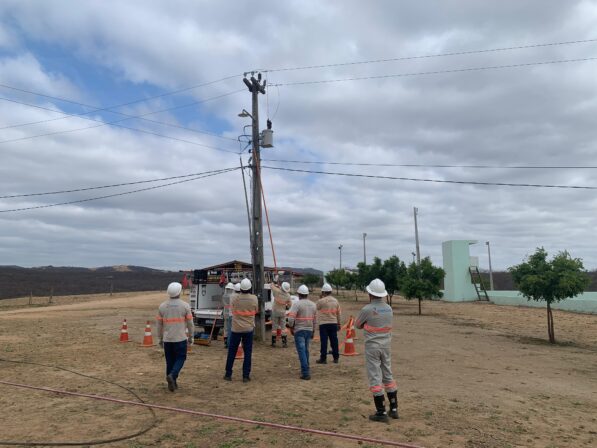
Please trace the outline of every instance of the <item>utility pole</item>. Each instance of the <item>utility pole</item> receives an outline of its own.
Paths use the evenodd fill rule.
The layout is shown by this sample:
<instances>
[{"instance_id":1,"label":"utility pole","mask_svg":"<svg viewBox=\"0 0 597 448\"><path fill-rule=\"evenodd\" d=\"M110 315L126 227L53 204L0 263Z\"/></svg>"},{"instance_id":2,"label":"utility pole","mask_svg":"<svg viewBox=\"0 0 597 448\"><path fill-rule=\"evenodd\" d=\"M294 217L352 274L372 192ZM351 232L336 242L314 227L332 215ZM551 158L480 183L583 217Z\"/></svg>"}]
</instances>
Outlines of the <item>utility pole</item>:
<instances>
[{"instance_id":1,"label":"utility pole","mask_svg":"<svg viewBox=\"0 0 597 448\"><path fill-rule=\"evenodd\" d=\"M338 250L339 248L339 268L341 271L342 267L342 251L343 245L339 245Z\"/></svg>"},{"instance_id":2,"label":"utility pole","mask_svg":"<svg viewBox=\"0 0 597 448\"><path fill-rule=\"evenodd\" d=\"M490 243L489 241L486 241L487 248L488 250L489 266L490 286L490 290L494 290L493 276L491 260Z\"/></svg>"},{"instance_id":3,"label":"utility pole","mask_svg":"<svg viewBox=\"0 0 597 448\"><path fill-rule=\"evenodd\" d=\"M252 119L252 190L253 194L252 201L252 239L251 243L252 249L252 261L254 273L253 283L253 293L257 295L259 306L259 316L256 323L256 332L255 337L265 342L265 294L267 293L264 288L265 281L264 270L263 237L262 206L262 198L260 168L260 146L259 123L259 106L258 97L259 93L265 94L265 88L266 82L261 83L261 75L259 72L256 79L253 73L248 80L245 75L243 81L252 95L252 112L250 115Z\"/></svg>"},{"instance_id":4,"label":"utility pole","mask_svg":"<svg viewBox=\"0 0 597 448\"><path fill-rule=\"evenodd\" d=\"M419 243L418 226L417 221L418 209L419 208L415 207L413 208L414 214L415 235L415 236L417 264L420 265L420 250Z\"/></svg>"},{"instance_id":5,"label":"utility pole","mask_svg":"<svg viewBox=\"0 0 597 448\"><path fill-rule=\"evenodd\" d=\"M367 263L366 256L366 241L367 233L363 233L363 255L364 265L368 264Z\"/></svg>"}]
</instances>

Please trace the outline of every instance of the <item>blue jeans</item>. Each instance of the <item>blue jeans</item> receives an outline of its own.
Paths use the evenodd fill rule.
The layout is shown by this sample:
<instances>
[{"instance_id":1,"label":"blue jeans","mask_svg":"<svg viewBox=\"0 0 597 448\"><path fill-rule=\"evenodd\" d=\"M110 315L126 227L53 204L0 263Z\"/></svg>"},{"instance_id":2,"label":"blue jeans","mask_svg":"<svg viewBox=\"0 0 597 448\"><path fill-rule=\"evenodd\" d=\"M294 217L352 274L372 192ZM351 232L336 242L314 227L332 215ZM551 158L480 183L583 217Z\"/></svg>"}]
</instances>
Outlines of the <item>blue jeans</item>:
<instances>
[{"instance_id":1,"label":"blue jeans","mask_svg":"<svg viewBox=\"0 0 597 448\"><path fill-rule=\"evenodd\" d=\"M229 341L231 336L232 318L232 316L229 316L225 318L227 321L227 334L225 335L227 339L227 341Z\"/></svg>"},{"instance_id":2,"label":"blue jeans","mask_svg":"<svg viewBox=\"0 0 597 448\"><path fill-rule=\"evenodd\" d=\"M226 376L232 376L232 371L235 358L240 342L242 341L244 351L243 370L243 377L249 377L251 370L251 363L253 340L253 331L248 332L241 332L243 333L232 332L228 342L228 350L226 366Z\"/></svg>"},{"instance_id":3,"label":"blue jeans","mask_svg":"<svg viewBox=\"0 0 597 448\"><path fill-rule=\"evenodd\" d=\"M164 350L166 362L166 375L171 375L176 381L187 357L187 339L179 342L164 342Z\"/></svg>"},{"instance_id":4,"label":"blue jeans","mask_svg":"<svg viewBox=\"0 0 597 448\"><path fill-rule=\"evenodd\" d=\"M309 344L311 339L313 335L313 332L308 330L300 330L295 332L294 336L295 346L298 354L301 367L301 375L303 376L310 375L309 358Z\"/></svg>"},{"instance_id":5,"label":"blue jeans","mask_svg":"<svg viewBox=\"0 0 597 448\"><path fill-rule=\"evenodd\" d=\"M320 324L319 328L321 343L320 359L325 360L327 356L328 338L329 338L332 351L333 359L339 359L338 337L337 336L338 327L336 323L332 324Z\"/></svg>"}]
</instances>

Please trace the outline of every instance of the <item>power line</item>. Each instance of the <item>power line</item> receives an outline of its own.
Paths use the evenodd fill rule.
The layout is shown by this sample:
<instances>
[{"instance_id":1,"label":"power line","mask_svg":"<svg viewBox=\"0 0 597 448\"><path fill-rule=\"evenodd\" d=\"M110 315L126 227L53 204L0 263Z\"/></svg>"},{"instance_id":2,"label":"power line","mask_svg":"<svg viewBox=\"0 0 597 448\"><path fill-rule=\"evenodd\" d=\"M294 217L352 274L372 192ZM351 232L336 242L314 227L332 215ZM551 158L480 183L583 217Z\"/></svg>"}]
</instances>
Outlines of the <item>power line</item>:
<instances>
[{"instance_id":1,"label":"power line","mask_svg":"<svg viewBox=\"0 0 597 448\"><path fill-rule=\"evenodd\" d=\"M420 182L437 183L462 184L471 185L498 186L521 187L547 188L560 189L576 189L597 190L597 187L591 186L558 185L542 184L525 184L498 182L464 181L432 179L412 178L374 175L370 175L347 173L320 171L305 170L265 166L260 167L263 168L292 172L329 175L366 178L397 180Z\"/></svg>"},{"instance_id":2,"label":"power line","mask_svg":"<svg viewBox=\"0 0 597 448\"><path fill-rule=\"evenodd\" d=\"M277 159L262 159L262 161L284 163L333 165L346 166L364 166L387 167L402 167L425 168L460 168L483 169L570 169L597 169L597 166L593 165L583 166L575 166L571 165L567 166L563 166L527 165L461 165L439 164L405 164L375 163L341 162L321 161L287 160Z\"/></svg>"},{"instance_id":3,"label":"power line","mask_svg":"<svg viewBox=\"0 0 597 448\"><path fill-rule=\"evenodd\" d=\"M156 95L111 106L100 108L66 99L20 89L5 85L0 85L5 88L16 90L40 96L89 108L93 110L77 115L84 115L92 113L104 111L124 115L119 112L111 110L113 109L168 96L174 95L179 93L210 85L241 76L241 74L224 77L216 80L215 80L180 89ZM57 118L44 120L7 126L1 129L24 126L43 123L53 121L61 120L68 117L59 117Z\"/></svg>"},{"instance_id":4,"label":"power line","mask_svg":"<svg viewBox=\"0 0 597 448\"><path fill-rule=\"evenodd\" d=\"M473 67L458 69L441 70L433 71L417 72L394 74L380 75L376 75L360 77L342 78L323 80L300 81L271 84L270 87L275 86L285 86L304 85L321 84L343 82L393 78L443 74L490 70L496 69L517 68L521 67L578 62L590 61L597 60L597 57L584 58L561 60L557 60L525 63L502 65Z\"/></svg>"},{"instance_id":5,"label":"power line","mask_svg":"<svg viewBox=\"0 0 597 448\"><path fill-rule=\"evenodd\" d=\"M68 205L93 201L103 199L127 195L136 193L146 191L162 188L173 185L184 183L233 171L240 169L239 167L232 167L234 168L229 168L201 173L198 173L197 176L192 178L150 187L118 193L85 199L51 204L38 206L0 210L0 213L16 212L30 210L47 208L65 205Z\"/></svg>"},{"instance_id":6,"label":"power line","mask_svg":"<svg viewBox=\"0 0 597 448\"><path fill-rule=\"evenodd\" d=\"M378 63L393 62L411 60L464 55L488 53L493 52L499 52L524 49L556 46L577 44L586 43L597 42L597 39L580 40L556 42L537 44L524 45L487 49L465 51L412 56L390 58L359 61L346 62L316 65L269 69L257 70L266 73L270 72L293 71L326 68L345 66L349 66Z\"/></svg>"},{"instance_id":7,"label":"power line","mask_svg":"<svg viewBox=\"0 0 597 448\"><path fill-rule=\"evenodd\" d=\"M154 132L118 124L124 121L134 118L140 118L147 115L183 108L228 96L244 91L244 89L242 89L211 97L203 100L146 113L137 117L125 118L108 122L88 117L80 117L84 119L100 123L99 125L89 126L86 127L40 134L1 141L0 144L21 141L36 138L74 132L110 125L169 139L175 140L225 152L236 153L238 151L229 150L186 140L161 134ZM57 112L55 110L32 104L10 99L0 97L3 100L31 107Z\"/></svg>"}]
</instances>

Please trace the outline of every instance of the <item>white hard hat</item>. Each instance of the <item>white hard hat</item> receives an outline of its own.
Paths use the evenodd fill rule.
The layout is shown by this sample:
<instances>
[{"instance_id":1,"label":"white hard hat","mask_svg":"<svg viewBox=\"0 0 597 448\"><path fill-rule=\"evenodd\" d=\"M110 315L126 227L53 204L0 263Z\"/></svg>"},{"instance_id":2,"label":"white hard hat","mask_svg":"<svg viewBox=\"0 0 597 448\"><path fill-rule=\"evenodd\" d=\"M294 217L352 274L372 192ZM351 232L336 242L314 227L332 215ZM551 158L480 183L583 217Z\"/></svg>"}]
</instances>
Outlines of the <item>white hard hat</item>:
<instances>
[{"instance_id":1,"label":"white hard hat","mask_svg":"<svg viewBox=\"0 0 597 448\"><path fill-rule=\"evenodd\" d=\"M290 284L287 282L283 282L281 285L282 290L286 292L290 292Z\"/></svg>"},{"instance_id":2,"label":"white hard hat","mask_svg":"<svg viewBox=\"0 0 597 448\"><path fill-rule=\"evenodd\" d=\"M240 283L236 283L235 285L234 283L234 291L236 292L240 292Z\"/></svg>"},{"instance_id":3,"label":"white hard hat","mask_svg":"<svg viewBox=\"0 0 597 448\"><path fill-rule=\"evenodd\" d=\"M321 291L324 292L332 292L333 290L330 284L326 283L322 285Z\"/></svg>"},{"instance_id":4,"label":"white hard hat","mask_svg":"<svg viewBox=\"0 0 597 448\"><path fill-rule=\"evenodd\" d=\"M233 283L229 282L225 287L225 289L232 289L233 291L234 287Z\"/></svg>"},{"instance_id":5,"label":"white hard hat","mask_svg":"<svg viewBox=\"0 0 597 448\"><path fill-rule=\"evenodd\" d=\"M247 291L251 289L252 285L251 281L247 278L244 278L240 283L240 289L243 291Z\"/></svg>"},{"instance_id":6,"label":"white hard hat","mask_svg":"<svg viewBox=\"0 0 597 448\"><path fill-rule=\"evenodd\" d=\"M382 280L375 278L377 279L372 280L368 286L366 288L367 292L372 295L378 297L382 298L387 296L388 294L385 288L385 284Z\"/></svg>"},{"instance_id":7,"label":"white hard hat","mask_svg":"<svg viewBox=\"0 0 597 448\"><path fill-rule=\"evenodd\" d=\"M167 292L170 298L174 298L179 297L182 290L182 286L179 282L173 282L168 285Z\"/></svg>"},{"instance_id":8,"label":"white hard hat","mask_svg":"<svg viewBox=\"0 0 597 448\"><path fill-rule=\"evenodd\" d=\"M303 295L307 295L309 294L309 290L307 286L306 285L302 285L297 289L297 293Z\"/></svg>"}]
</instances>

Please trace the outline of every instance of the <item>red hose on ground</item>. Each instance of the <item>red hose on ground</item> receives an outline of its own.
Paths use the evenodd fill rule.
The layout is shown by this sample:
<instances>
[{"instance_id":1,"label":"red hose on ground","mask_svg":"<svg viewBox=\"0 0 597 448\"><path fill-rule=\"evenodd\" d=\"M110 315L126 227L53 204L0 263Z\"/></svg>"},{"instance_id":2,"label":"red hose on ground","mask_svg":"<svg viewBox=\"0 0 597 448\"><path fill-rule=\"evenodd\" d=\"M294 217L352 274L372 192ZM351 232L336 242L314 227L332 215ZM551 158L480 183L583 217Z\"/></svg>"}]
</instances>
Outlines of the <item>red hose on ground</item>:
<instances>
[{"instance_id":1,"label":"red hose on ground","mask_svg":"<svg viewBox=\"0 0 597 448\"><path fill-rule=\"evenodd\" d=\"M367 437L314 429L253 420L236 417L220 415L181 408L145 403L131 401L96 395L86 394L66 391L49 388L9 382L0 380L0 384L15 387L80 397L117 403L122 404L157 409L174 412L201 416L244 423L285 430L310 433L326 436L391 446L406 448L423 448L416 445Z\"/></svg>"}]
</instances>

